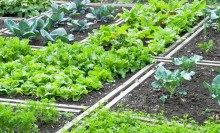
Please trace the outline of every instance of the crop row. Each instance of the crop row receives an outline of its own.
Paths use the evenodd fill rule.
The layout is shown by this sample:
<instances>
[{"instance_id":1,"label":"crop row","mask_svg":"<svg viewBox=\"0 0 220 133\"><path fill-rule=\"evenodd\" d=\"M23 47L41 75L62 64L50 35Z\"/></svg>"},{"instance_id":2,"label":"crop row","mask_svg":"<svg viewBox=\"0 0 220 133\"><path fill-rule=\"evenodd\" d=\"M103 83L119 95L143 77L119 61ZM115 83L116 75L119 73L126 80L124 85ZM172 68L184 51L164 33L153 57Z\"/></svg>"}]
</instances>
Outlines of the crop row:
<instances>
[{"instance_id":1,"label":"crop row","mask_svg":"<svg viewBox=\"0 0 220 133\"><path fill-rule=\"evenodd\" d=\"M114 16L112 15L116 9L112 6L107 6L103 5L96 9L92 7L87 7L86 3L82 1L83 2L79 1L75 2L72 2L61 6L56 4L51 4L52 13L42 13L44 14L44 18L43 19L39 18L31 20L28 20L24 19L17 23L9 19L5 19L4 22L5 27L10 31L9 34L11 34L21 39L26 38L31 39L39 37L43 37L45 41L50 41L54 42L59 39L62 41L67 43L74 40L74 35L73 35L69 33L76 32L84 32L89 29L89 26L94 23L90 22L87 22L87 19L92 20L97 23L104 22L108 22L109 20L113 20ZM72 28L68 32L67 30L63 28L58 27L68 25ZM78 20L74 20L74 18L78 18L77 17L82 19ZM83 14L87 13L86 16Z\"/></svg>"},{"instance_id":2,"label":"crop row","mask_svg":"<svg viewBox=\"0 0 220 133\"><path fill-rule=\"evenodd\" d=\"M60 118L61 115L55 106L49 106L52 101L50 101L46 99L45 99L40 102L30 101L26 101L24 105L18 104L14 107L8 104L9 105L1 104L0 102L0 126L0 132L21 132L32 133L40 131L38 126L39 124L43 124L47 125L56 123Z\"/></svg>"},{"instance_id":3,"label":"crop row","mask_svg":"<svg viewBox=\"0 0 220 133\"><path fill-rule=\"evenodd\" d=\"M125 77L127 72L134 72L152 62L152 55L155 55L164 51L164 49L177 39L180 39L179 34L185 31L190 31L190 27L194 25L202 14L202 10L205 6L204 1L200 1L195 0L192 4L186 3L182 1L177 1L170 3L163 2L156 0L149 1L149 6L137 5L129 11L124 8L124 13L118 15L126 22L121 26L112 25L108 26L102 26L100 30L95 30L93 35L90 35L86 44L76 42L72 45L68 45L58 40L54 43L49 43L48 47L38 50L32 51L28 45L28 40L20 40L17 38L0 38L0 47L1 66L0 77L0 94L14 94L18 93L28 95L34 95L41 98L46 97L60 97L66 99L79 100L81 96L86 94L94 90L98 90L102 88L102 82L114 82L114 77L118 76Z\"/></svg>"},{"instance_id":4,"label":"crop row","mask_svg":"<svg viewBox=\"0 0 220 133\"><path fill-rule=\"evenodd\" d=\"M111 133L109 132L120 133L126 133L130 132L137 133L159 133L157 132L164 133L170 132L177 133L208 133L215 133L219 131L220 125L216 123L211 121L207 121L206 124L200 126L194 121L186 116L183 117L185 118L180 119L174 118L170 120L168 120L162 116L164 114L162 113L157 116L155 115L145 115L142 113L135 113L131 111L127 111L117 112L109 110L104 108L105 109L98 110L94 113L91 116L87 117L76 125L70 132L64 131L62 132L65 133L95 133L106 132Z\"/></svg>"}]
</instances>

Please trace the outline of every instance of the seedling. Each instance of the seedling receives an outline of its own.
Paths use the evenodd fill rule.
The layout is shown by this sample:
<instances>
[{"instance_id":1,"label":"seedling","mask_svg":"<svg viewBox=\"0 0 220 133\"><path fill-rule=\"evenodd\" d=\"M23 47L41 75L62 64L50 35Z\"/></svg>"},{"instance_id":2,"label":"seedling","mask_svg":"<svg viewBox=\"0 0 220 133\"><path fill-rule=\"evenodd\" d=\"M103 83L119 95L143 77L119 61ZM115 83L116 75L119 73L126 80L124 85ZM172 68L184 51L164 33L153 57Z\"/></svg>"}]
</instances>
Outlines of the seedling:
<instances>
[{"instance_id":1,"label":"seedling","mask_svg":"<svg viewBox=\"0 0 220 133\"><path fill-rule=\"evenodd\" d=\"M217 98L218 99L218 103L220 106L220 75L217 75L213 80L211 84L211 85L206 82L203 83L204 88L208 89L212 94L212 98Z\"/></svg>"},{"instance_id":2,"label":"seedling","mask_svg":"<svg viewBox=\"0 0 220 133\"><path fill-rule=\"evenodd\" d=\"M151 85L153 88L158 89L164 88L170 95L171 98L175 93L179 92L177 90L177 88L183 81L187 80L191 80L192 76L196 74L195 73L194 71L188 72L179 70L179 69L172 71L168 70L162 66L158 68L157 69L154 76L156 80L157 81L152 82ZM167 97L164 94L161 98L163 102L164 103Z\"/></svg>"},{"instance_id":3,"label":"seedling","mask_svg":"<svg viewBox=\"0 0 220 133\"><path fill-rule=\"evenodd\" d=\"M207 54L207 53L211 52L215 44L213 40L209 40L208 42L200 43L199 42L198 46L201 50Z\"/></svg>"},{"instance_id":4,"label":"seedling","mask_svg":"<svg viewBox=\"0 0 220 133\"><path fill-rule=\"evenodd\" d=\"M184 56L180 58L174 58L173 60L173 64L179 66L184 70L188 72L189 72L189 71L192 67L196 65L197 62L202 60L203 58L204 57L197 55L195 55L189 58L185 56Z\"/></svg>"}]
</instances>

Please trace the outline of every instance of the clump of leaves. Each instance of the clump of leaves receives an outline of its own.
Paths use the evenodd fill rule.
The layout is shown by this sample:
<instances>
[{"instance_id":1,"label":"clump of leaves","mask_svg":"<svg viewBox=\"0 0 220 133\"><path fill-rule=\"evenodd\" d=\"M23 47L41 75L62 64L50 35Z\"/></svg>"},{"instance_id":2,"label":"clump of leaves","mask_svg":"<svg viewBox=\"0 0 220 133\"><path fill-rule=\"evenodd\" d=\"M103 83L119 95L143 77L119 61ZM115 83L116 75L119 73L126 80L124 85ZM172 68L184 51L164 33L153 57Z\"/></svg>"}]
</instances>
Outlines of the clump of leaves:
<instances>
[{"instance_id":1,"label":"clump of leaves","mask_svg":"<svg viewBox=\"0 0 220 133\"><path fill-rule=\"evenodd\" d=\"M54 13L52 14L48 13L44 13L44 14L48 20L49 19L51 21L51 25L54 27L58 27L59 24L64 24L71 19L69 17L65 17L65 13L63 12L61 13Z\"/></svg>"},{"instance_id":2,"label":"clump of leaves","mask_svg":"<svg viewBox=\"0 0 220 133\"><path fill-rule=\"evenodd\" d=\"M72 27L71 31L84 32L86 31L84 30L88 30L90 25L94 23L88 22L86 21L88 20L72 20L71 23L66 23L71 26L72 26Z\"/></svg>"},{"instance_id":3,"label":"clump of leaves","mask_svg":"<svg viewBox=\"0 0 220 133\"><path fill-rule=\"evenodd\" d=\"M1 0L0 9L0 16L7 16L5 15L20 17L31 17L39 15L40 13L49 9L49 4L50 6L51 2L50 0Z\"/></svg>"},{"instance_id":4,"label":"clump of leaves","mask_svg":"<svg viewBox=\"0 0 220 133\"><path fill-rule=\"evenodd\" d=\"M54 123L58 121L60 117L60 114L55 106L52 101L48 100L49 99L45 99L40 102L31 101L27 101L25 102L25 106L23 106L20 104L19 104L15 107L10 106L12 105L6 105L0 104L0 128L0 132L34 132L32 133L38 132L39 129L38 128L37 123L48 124Z\"/></svg>"},{"instance_id":5,"label":"clump of leaves","mask_svg":"<svg viewBox=\"0 0 220 133\"><path fill-rule=\"evenodd\" d=\"M151 84L153 88L158 89L164 88L170 95L171 98L177 91L178 93L177 88L180 84L181 85L182 82L186 80L191 80L192 76L196 74L195 73L194 71L188 72L179 70L179 69L172 71L168 70L162 66L160 67L158 67L156 71L154 76L156 80L157 81L152 82ZM166 96L162 96L161 99L167 98ZM181 91L179 92L185 95L185 92L183 93ZM162 100L162 101L166 102L163 100Z\"/></svg>"},{"instance_id":6,"label":"clump of leaves","mask_svg":"<svg viewBox=\"0 0 220 133\"><path fill-rule=\"evenodd\" d=\"M217 98L218 99L218 103L220 106L220 75L217 75L213 80L211 84L211 85L206 82L203 83L204 88L208 89L212 94L212 98Z\"/></svg>"},{"instance_id":7,"label":"clump of leaves","mask_svg":"<svg viewBox=\"0 0 220 133\"><path fill-rule=\"evenodd\" d=\"M99 9L90 8L91 12L86 15L87 18L96 20L98 22L108 22L108 21L113 19L115 17L111 14L113 14L115 8L112 6L107 6L103 5L98 8Z\"/></svg>"},{"instance_id":8,"label":"clump of leaves","mask_svg":"<svg viewBox=\"0 0 220 133\"><path fill-rule=\"evenodd\" d=\"M198 46L203 52L207 53L211 52L215 44L213 40L209 40L208 42L199 43Z\"/></svg>"},{"instance_id":9,"label":"clump of leaves","mask_svg":"<svg viewBox=\"0 0 220 133\"><path fill-rule=\"evenodd\" d=\"M211 8L207 6L204 10L205 14L209 16L210 20L211 21L207 22L205 20L205 26L207 27L211 26L215 29L220 30L220 8L217 6L216 6L213 8Z\"/></svg>"},{"instance_id":10,"label":"clump of leaves","mask_svg":"<svg viewBox=\"0 0 220 133\"><path fill-rule=\"evenodd\" d=\"M91 3L90 2L90 0L73 0L73 1L75 5L75 7L76 13L85 14L86 10L88 9L86 5L87 4Z\"/></svg>"},{"instance_id":11,"label":"clump of leaves","mask_svg":"<svg viewBox=\"0 0 220 133\"><path fill-rule=\"evenodd\" d=\"M13 20L7 19L5 19L4 22L5 27L11 32L8 34L12 34L20 38L20 39L25 38L32 38L37 36L34 31L36 29L37 25L37 21L32 22L30 21L25 20L27 19L23 20L21 20L17 25Z\"/></svg>"},{"instance_id":12,"label":"clump of leaves","mask_svg":"<svg viewBox=\"0 0 220 133\"><path fill-rule=\"evenodd\" d=\"M203 58L204 57L197 55L195 55L189 58L185 56L184 56L180 58L174 58L173 60L173 64L179 66L184 70L188 72L192 67L196 65L197 62L202 60Z\"/></svg>"},{"instance_id":13,"label":"clump of leaves","mask_svg":"<svg viewBox=\"0 0 220 133\"><path fill-rule=\"evenodd\" d=\"M49 33L45 30L43 29L40 30L41 34L46 40L54 42L59 39L62 41L67 43L74 40L74 35L71 34L67 35L67 33L65 29L63 28L58 28Z\"/></svg>"}]
</instances>

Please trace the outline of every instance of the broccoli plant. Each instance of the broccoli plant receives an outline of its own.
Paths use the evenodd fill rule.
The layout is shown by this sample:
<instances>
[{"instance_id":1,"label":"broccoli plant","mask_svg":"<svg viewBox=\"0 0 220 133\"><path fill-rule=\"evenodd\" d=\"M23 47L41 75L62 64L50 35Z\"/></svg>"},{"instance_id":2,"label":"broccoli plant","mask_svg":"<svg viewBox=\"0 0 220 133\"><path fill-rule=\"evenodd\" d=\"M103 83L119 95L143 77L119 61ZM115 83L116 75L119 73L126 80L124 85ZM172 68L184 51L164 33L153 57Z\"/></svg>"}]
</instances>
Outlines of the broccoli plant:
<instances>
[{"instance_id":1,"label":"broccoli plant","mask_svg":"<svg viewBox=\"0 0 220 133\"><path fill-rule=\"evenodd\" d=\"M213 80L211 85L206 82L203 83L204 88L208 89L212 94L212 98L217 98L218 99L218 103L220 106L220 75L217 75Z\"/></svg>"},{"instance_id":2,"label":"broccoli plant","mask_svg":"<svg viewBox=\"0 0 220 133\"><path fill-rule=\"evenodd\" d=\"M90 8L91 12L86 15L87 18L96 20L98 22L108 22L108 21L113 19L114 17L112 14L115 8L112 6L107 6L103 5L98 8L99 9Z\"/></svg>"},{"instance_id":3,"label":"broccoli plant","mask_svg":"<svg viewBox=\"0 0 220 133\"><path fill-rule=\"evenodd\" d=\"M74 36L72 34L68 35L67 34L66 30L63 28L59 28L54 30L50 33L49 34L46 30L42 29L40 31L41 34L46 40L54 42L59 39L64 42L67 43L70 41L73 41L74 40Z\"/></svg>"},{"instance_id":4,"label":"broccoli plant","mask_svg":"<svg viewBox=\"0 0 220 133\"><path fill-rule=\"evenodd\" d=\"M88 8L87 9L86 4L89 4L90 2L90 0L73 0L74 4L75 4L75 8L76 12L81 14L85 14L85 13Z\"/></svg>"},{"instance_id":5,"label":"broccoli plant","mask_svg":"<svg viewBox=\"0 0 220 133\"><path fill-rule=\"evenodd\" d=\"M183 70L187 71L188 72L192 67L196 65L197 62L202 60L203 58L204 57L197 55L195 55L189 58L185 56L184 56L181 58L174 58L173 60L173 64L179 66L183 68Z\"/></svg>"},{"instance_id":6,"label":"broccoli plant","mask_svg":"<svg viewBox=\"0 0 220 133\"><path fill-rule=\"evenodd\" d=\"M71 32L72 31L86 32L84 31L90 28L88 27L92 24L94 23L88 22L86 21L88 20L72 20L71 23L67 23L67 24L72 26Z\"/></svg>"},{"instance_id":7,"label":"broccoli plant","mask_svg":"<svg viewBox=\"0 0 220 133\"><path fill-rule=\"evenodd\" d=\"M25 38L32 38L37 36L37 34L35 34L34 30L36 29L37 25L37 21L27 21L26 19L22 20L17 24L12 20L8 19L5 19L4 22L5 27L10 31L9 34L12 34L20 38L20 39Z\"/></svg>"},{"instance_id":8,"label":"broccoli plant","mask_svg":"<svg viewBox=\"0 0 220 133\"><path fill-rule=\"evenodd\" d=\"M51 5L52 12L55 13L60 13L64 12L64 13L69 15L73 15L77 13L77 6L74 2L70 2L72 3L65 4L62 6L59 5L54 3Z\"/></svg>"},{"instance_id":9,"label":"broccoli plant","mask_svg":"<svg viewBox=\"0 0 220 133\"><path fill-rule=\"evenodd\" d=\"M164 88L170 95L171 98L177 92L177 87L185 80L191 80L192 76L196 73L194 71L188 72L179 70L179 69L172 71L168 70L162 66L158 68L157 69L154 76L156 80L157 81L152 82L151 85L153 88L158 89ZM181 92L182 94L186 93L186 92L182 93L183 91L178 91Z\"/></svg>"},{"instance_id":10,"label":"broccoli plant","mask_svg":"<svg viewBox=\"0 0 220 133\"><path fill-rule=\"evenodd\" d=\"M60 13L56 13L52 14L48 13L44 13L45 16L47 16L45 17L51 21L52 22L50 22L53 27L58 27L58 24L64 24L65 22L70 20L70 18L68 17L63 17L65 16L64 12Z\"/></svg>"}]
</instances>

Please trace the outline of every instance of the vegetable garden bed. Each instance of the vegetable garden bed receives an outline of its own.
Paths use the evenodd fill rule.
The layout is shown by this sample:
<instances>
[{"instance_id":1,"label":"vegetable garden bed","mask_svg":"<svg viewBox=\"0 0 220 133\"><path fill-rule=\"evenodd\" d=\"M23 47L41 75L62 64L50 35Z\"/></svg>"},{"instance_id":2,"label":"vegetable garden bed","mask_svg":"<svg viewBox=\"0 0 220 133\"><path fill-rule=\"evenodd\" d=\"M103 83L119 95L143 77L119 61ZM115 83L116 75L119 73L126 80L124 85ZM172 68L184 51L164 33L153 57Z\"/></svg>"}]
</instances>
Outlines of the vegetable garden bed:
<instances>
[{"instance_id":1,"label":"vegetable garden bed","mask_svg":"<svg viewBox=\"0 0 220 133\"><path fill-rule=\"evenodd\" d=\"M118 25L101 26L100 30L96 30L88 37L86 41L77 42L85 38L84 34L82 38L75 36L77 41L72 45L68 45L70 41L69 31L59 36L57 33L70 28L67 26L62 26L62 20L54 21L55 27L65 27L54 32L50 32L55 29L48 29L44 25L40 30L36 27L27 34L19 34L17 38L0 38L0 54L1 69L0 78L0 91L1 97L7 98L30 99L36 100L46 98L55 98L57 103L63 103L92 106L98 105L97 101L101 99L109 93L115 92L127 81L140 69L152 62L153 56L161 53L176 40L182 39L178 36L191 30L194 25L198 23L202 9L206 3L195 1L195 3L182 5L182 2L174 3L177 10L173 10L169 7L169 3L160 4L156 1L151 1L150 6L146 7L142 5L136 5L130 10L124 10L123 13L118 15L125 23ZM32 40L31 44L36 44L40 43L38 37L39 32L48 40L53 41L48 46L37 50L31 50L28 41L22 38L28 38ZM89 14L90 18L94 18L98 21L103 21L108 20L108 17L112 18L112 15L103 18L94 14ZM8 21L8 23L14 25L15 30L9 29L13 33L17 34L16 25ZM61 9L54 7L54 14L61 11ZM53 18L49 14L49 18L53 23ZM26 35L32 35L37 38L29 37ZM112 7L102 7L105 10ZM47 23L45 18L43 21ZM135 83L133 78L132 83ZM84 16L82 14L79 18ZM108 21L107 24L112 23ZM110 96L109 99L114 97ZM21 23L27 23L23 21Z\"/></svg>"}]
</instances>

